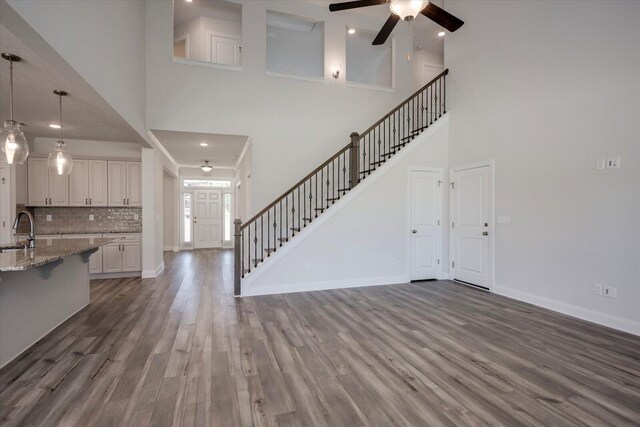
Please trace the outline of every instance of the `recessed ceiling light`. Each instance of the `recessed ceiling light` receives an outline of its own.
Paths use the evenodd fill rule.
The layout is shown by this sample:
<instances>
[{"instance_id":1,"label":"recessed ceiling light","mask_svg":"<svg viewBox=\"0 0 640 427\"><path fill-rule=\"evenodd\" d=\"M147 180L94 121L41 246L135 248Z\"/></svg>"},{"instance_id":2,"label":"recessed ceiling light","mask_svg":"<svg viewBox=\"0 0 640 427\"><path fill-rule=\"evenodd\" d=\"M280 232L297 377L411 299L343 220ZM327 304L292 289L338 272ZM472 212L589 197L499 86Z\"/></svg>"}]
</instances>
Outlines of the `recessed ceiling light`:
<instances>
[{"instance_id":1,"label":"recessed ceiling light","mask_svg":"<svg viewBox=\"0 0 640 427\"><path fill-rule=\"evenodd\" d=\"M209 144L205 142L201 142L200 145L200 146L205 147L209 146L207 145Z\"/></svg>"},{"instance_id":2,"label":"recessed ceiling light","mask_svg":"<svg viewBox=\"0 0 640 427\"><path fill-rule=\"evenodd\" d=\"M348 34L351 34L352 35L356 33L356 32L355 28L349 28L348 30Z\"/></svg>"},{"instance_id":3,"label":"recessed ceiling light","mask_svg":"<svg viewBox=\"0 0 640 427\"><path fill-rule=\"evenodd\" d=\"M186 2L190 3L194 0L185 0Z\"/></svg>"},{"instance_id":4,"label":"recessed ceiling light","mask_svg":"<svg viewBox=\"0 0 640 427\"><path fill-rule=\"evenodd\" d=\"M62 127L58 124L51 123L50 125L49 123L49 127L56 129L60 129Z\"/></svg>"},{"instance_id":5,"label":"recessed ceiling light","mask_svg":"<svg viewBox=\"0 0 640 427\"><path fill-rule=\"evenodd\" d=\"M439 37L443 37L445 36L445 32L444 31L440 31L438 34Z\"/></svg>"}]
</instances>

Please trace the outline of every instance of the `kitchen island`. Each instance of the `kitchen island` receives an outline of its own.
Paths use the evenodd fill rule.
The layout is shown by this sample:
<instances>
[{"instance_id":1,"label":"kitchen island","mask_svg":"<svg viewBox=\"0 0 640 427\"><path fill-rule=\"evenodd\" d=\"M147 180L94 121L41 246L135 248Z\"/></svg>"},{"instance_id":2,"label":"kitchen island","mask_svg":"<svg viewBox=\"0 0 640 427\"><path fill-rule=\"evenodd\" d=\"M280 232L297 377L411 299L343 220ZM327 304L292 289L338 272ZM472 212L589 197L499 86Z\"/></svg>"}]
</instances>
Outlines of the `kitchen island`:
<instances>
[{"instance_id":1,"label":"kitchen island","mask_svg":"<svg viewBox=\"0 0 640 427\"><path fill-rule=\"evenodd\" d=\"M44 241L38 241L34 249L27 249L13 245L0 245L0 367L4 366L62 323L90 303L89 276L89 256L102 246L115 242L120 238L105 238L85 239L79 238Z\"/></svg>"}]
</instances>

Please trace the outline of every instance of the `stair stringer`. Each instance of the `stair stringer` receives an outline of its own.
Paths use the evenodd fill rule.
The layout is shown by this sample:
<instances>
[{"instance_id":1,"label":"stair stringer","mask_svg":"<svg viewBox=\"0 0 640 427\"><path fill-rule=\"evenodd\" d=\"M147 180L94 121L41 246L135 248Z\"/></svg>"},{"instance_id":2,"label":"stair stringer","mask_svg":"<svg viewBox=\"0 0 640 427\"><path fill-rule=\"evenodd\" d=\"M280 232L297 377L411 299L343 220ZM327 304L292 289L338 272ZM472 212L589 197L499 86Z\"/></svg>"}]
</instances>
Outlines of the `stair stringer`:
<instances>
[{"instance_id":1,"label":"stair stringer","mask_svg":"<svg viewBox=\"0 0 640 427\"><path fill-rule=\"evenodd\" d=\"M409 281L409 208L408 187L410 167L424 167L439 168L446 172L448 165L449 113L440 118L306 227L292 240L281 247L254 270L242 279L242 296L248 296L403 283ZM381 235L371 238L375 230ZM377 204L381 209L369 209ZM360 250L367 253L353 253Z\"/></svg>"}]
</instances>

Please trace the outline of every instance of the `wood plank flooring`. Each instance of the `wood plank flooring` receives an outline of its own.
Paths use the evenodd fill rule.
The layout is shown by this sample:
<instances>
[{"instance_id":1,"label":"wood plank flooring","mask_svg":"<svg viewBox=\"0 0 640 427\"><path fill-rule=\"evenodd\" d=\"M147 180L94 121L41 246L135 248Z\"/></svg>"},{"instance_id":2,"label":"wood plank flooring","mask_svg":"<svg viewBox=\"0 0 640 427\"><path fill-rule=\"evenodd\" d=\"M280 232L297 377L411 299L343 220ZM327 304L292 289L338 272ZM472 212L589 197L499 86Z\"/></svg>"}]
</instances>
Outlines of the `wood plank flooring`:
<instances>
[{"instance_id":1,"label":"wood plank flooring","mask_svg":"<svg viewBox=\"0 0 640 427\"><path fill-rule=\"evenodd\" d=\"M232 297L233 254L229 251L208 250L166 254L166 269L159 278L92 281L91 305L48 335L17 360L0 370L0 425L103 426L111 425L258 426L435 426L496 425L515 426L640 425L640 338L635 337L449 282L431 282L238 299Z\"/></svg>"}]
</instances>

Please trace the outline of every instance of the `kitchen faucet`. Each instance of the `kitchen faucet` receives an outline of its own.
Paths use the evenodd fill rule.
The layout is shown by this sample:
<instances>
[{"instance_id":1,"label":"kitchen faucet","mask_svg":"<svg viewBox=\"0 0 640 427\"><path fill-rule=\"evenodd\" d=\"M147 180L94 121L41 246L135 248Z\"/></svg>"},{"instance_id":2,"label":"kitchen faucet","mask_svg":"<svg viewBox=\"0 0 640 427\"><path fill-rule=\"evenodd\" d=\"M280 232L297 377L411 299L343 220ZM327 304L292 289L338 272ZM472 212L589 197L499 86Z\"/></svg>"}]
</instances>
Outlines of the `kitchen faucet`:
<instances>
[{"instance_id":1,"label":"kitchen faucet","mask_svg":"<svg viewBox=\"0 0 640 427\"><path fill-rule=\"evenodd\" d=\"M20 219L22 215L26 215L29 220L30 224L30 231L26 239L26 243L25 248L34 249L36 248L35 241L35 224L34 219L31 213L27 211L22 211L17 214L14 222L13 229L16 230L15 237L25 236L27 233L21 234L17 233L18 228Z\"/></svg>"}]
</instances>

